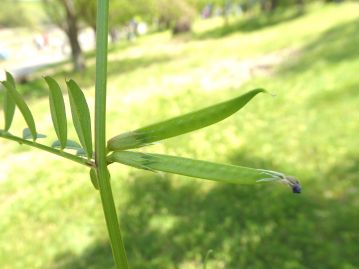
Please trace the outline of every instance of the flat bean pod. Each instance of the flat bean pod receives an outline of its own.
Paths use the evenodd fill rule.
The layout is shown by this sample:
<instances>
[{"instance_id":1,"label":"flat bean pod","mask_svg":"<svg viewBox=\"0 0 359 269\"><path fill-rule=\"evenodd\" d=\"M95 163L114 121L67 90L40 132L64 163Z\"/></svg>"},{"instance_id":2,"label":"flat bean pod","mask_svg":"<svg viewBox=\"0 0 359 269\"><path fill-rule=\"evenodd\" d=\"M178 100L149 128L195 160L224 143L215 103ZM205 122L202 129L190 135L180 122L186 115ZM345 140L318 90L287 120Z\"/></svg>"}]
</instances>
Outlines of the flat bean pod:
<instances>
[{"instance_id":1,"label":"flat bean pod","mask_svg":"<svg viewBox=\"0 0 359 269\"><path fill-rule=\"evenodd\" d=\"M108 149L111 151L119 151L134 148L142 147L151 143L197 130L208 126L218 122L228 117L236 112L246 105L251 99L259 93L266 91L262 89L255 89L236 98L193 112L141 128L131 132L124 133L114 137L108 141Z\"/></svg>"},{"instance_id":2,"label":"flat bean pod","mask_svg":"<svg viewBox=\"0 0 359 269\"><path fill-rule=\"evenodd\" d=\"M256 169L240 166L221 164L211 162L180 157L160 154L144 153L127 151L113 152L109 157L109 162L118 162L127 165L142 169L172 173L191 177L211 180L224 183L243 184L254 184L264 179L269 177L273 178L273 181L278 181L281 179L274 174L270 175L262 171L266 171L267 170Z\"/></svg>"}]
</instances>

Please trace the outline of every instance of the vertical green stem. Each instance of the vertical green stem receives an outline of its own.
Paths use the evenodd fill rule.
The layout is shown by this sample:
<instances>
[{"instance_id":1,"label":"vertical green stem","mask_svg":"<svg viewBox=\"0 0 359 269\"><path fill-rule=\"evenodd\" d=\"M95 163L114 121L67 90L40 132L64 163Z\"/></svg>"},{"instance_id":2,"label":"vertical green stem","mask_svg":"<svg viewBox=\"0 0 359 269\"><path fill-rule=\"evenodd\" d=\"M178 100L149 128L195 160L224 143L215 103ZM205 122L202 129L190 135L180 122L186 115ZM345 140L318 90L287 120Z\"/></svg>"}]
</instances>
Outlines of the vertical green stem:
<instances>
[{"instance_id":1,"label":"vertical green stem","mask_svg":"<svg viewBox=\"0 0 359 269\"><path fill-rule=\"evenodd\" d=\"M110 177L107 169L106 154L106 101L107 67L108 35L108 20L109 0L97 0L97 17L96 50L96 88L95 111L95 158L101 198L104 213L111 243L113 256L117 269L128 269L128 264L124 246L122 239L117 215L110 182Z\"/></svg>"}]
</instances>

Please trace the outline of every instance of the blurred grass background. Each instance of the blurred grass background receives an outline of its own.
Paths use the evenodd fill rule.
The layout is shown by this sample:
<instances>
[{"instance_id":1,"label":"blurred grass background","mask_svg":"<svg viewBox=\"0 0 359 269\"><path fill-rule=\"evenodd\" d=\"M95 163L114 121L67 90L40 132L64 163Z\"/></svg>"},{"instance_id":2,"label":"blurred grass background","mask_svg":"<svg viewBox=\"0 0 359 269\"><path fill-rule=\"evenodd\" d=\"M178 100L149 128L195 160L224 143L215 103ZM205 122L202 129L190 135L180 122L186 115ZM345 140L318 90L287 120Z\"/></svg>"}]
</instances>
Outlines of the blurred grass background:
<instances>
[{"instance_id":1,"label":"blurred grass background","mask_svg":"<svg viewBox=\"0 0 359 269\"><path fill-rule=\"evenodd\" d=\"M236 115L214 126L152 146L145 150L280 171L297 176L301 181L304 192L293 196L288 188L274 184L251 186L224 185L177 176L154 174L117 165L111 166L113 188L120 217L121 227L132 268L173 268L184 269L201 268L202 260L208 250L213 249L207 268L250 269L274 268L293 269L316 268L350 269L359 268L359 197L358 193L359 155L359 116L357 112L359 105L359 15L357 2L338 5L314 5L306 13L296 16L289 12L260 19L239 19L225 28L215 19L197 22L192 35L173 39L168 32L157 33L140 38L130 45L124 44L112 47L109 57L108 121L108 137L239 95L252 88L263 87L277 96L261 95ZM87 169L50 155L0 139L0 268L60 268L64 269L91 268L113 268L99 196L90 183ZM39 77L19 87L26 97L37 121L39 131L48 135L43 143L50 143L54 140L45 84ZM73 74L65 63L41 70L40 75L50 74L62 82L67 78L74 78L84 89L92 108L94 103L94 55L90 52L87 56L88 68L82 73ZM19 134L25 124L17 112L13 132ZM73 126L69 123L71 134L75 137Z\"/></svg>"}]
</instances>

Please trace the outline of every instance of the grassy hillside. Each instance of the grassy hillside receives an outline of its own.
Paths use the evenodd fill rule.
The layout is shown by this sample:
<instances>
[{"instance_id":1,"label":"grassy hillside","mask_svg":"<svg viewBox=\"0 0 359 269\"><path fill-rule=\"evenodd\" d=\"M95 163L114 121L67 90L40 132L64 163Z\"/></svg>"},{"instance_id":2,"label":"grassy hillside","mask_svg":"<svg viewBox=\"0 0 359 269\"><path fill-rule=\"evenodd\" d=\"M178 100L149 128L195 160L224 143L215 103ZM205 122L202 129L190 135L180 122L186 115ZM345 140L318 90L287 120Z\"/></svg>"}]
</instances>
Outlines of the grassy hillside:
<instances>
[{"instance_id":1,"label":"grassy hillside","mask_svg":"<svg viewBox=\"0 0 359 269\"><path fill-rule=\"evenodd\" d=\"M300 16L285 14L281 16L261 18L265 23L248 17L234 22L225 30L215 21L200 22L192 37L171 39L168 33L155 34L138 40L132 45L122 45L112 48L110 56L108 106L108 137L128 130L233 97L255 87L264 87L277 96L260 95L238 114L215 126L155 145L145 150L282 171L295 175L302 181L303 194L294 196L287 187L279 185L238 186L218 184L182 177L143 172L118 165L111 166L112 180L128 255L132 268L192 269L201 267L202 260L208 250L213 249L207 268L294 269L350 269L359 268L359 194L358 178L359 168L359 116L357 112L359 105L359 27L358 3L329 6L316 6ZM36 268L87 269L113 268L99 197L89 181L86 169L44 153L0 139L0 269ZM52 129L45 84L40 80L35 80L20 88L26 95L41 132L49 135L43 143L50 143L56 138ZM89 55L88 70L83 74L73 74L56 66L44 71L61 80L72 77L82 85L92 108L94 99L94 59ZM13 133L19 133L25 125L18 112ZM75 138L73 127L69 124L70 130Z\"/></svg>"}]
</instances>

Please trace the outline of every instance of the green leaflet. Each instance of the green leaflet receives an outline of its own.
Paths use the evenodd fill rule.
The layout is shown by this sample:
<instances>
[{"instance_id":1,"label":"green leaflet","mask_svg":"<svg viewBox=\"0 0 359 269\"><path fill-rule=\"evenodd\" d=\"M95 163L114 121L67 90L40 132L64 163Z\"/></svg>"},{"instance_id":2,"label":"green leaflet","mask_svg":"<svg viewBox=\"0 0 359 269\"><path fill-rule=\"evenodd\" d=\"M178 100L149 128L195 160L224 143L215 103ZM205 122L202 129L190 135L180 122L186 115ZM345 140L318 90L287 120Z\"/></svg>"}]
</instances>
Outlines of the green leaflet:
<instances>
[{"instance_id":1,"label":"green leaflet","mask_svg":"<svg viewBox=\"0 0 359 269\"><path fill-rule=\"evenodd\" d=\"M75 81L71 80L66 82L68 87L70 103L73 122L81 144L88 158L91 159L93 152L92 142L91 121L90 114L88 106L84 95L82 91Z\"/></svg>"},{"instance_id":2,"label":"green leaflet","mask_svg":"<svg viewBox=\"0 0 359 269\"><path fill-rule=\"evenodd\" d=\"M108 158L108 162L118 162L127 165L142 169L172 173L192 177L206 179L224 183L243 184L254 184L258 182L266 182L269 178L273 181L281 181L281 173L265 170L225 164L212 163L207 161L197 160L180 157L159 154L145 153L127 151L113 152Z\"/></svg>"},{"instance_id":3,"label":"green leaflet","mask_svg":"<svg viewBox=\"0 0 359 269\"><path fill-rule=\"evenodd\" d=\"M78 150L82 149L81 145L79 144L75 141L71 140L67 140L65 147L65 148L69 149ZM51 147L56 148L61 148L62 146L61 142L58 140L57 140L52 143Z\"/></svg>"},{"instance_id":4,"label":"green leaflet","mask_svg":"<svg viewBox=\"0 0 359 269\"><path fill-rule=\"evenodd\" d=\"M11 74L7 72L6 75L9 80L10 77L10 81L3 81L2 84L6 87L7 91L10 95L10 96L16 104L23 116L27 124L32 136L33 140L35 141L37 137L37 133L35 124L34 119L30 110L23 98L17 91L12 82L11 79L13 80Z\"/></svg>"},{"instance_id":5,"label":"green leaflet","mask_svg":"<svg viewBox=\"0 0 359 269\"><path fill-rule=\"evenodd\" d=\"M85 157L86 157L86 153L83 148L81 148L76 151L76 156Z\"/></svg>"},{"instance_id":6,"label":"green leaflet","mask_svg":"<svg viewBox=\"0 0 359 269\"><path fill-rule=\"evenodd\" d=\"M108 142L108 149L111 151L119 151L128 149L141 147L153 142L158 141L183 134L211 125L224 119L236 112L244 106L255 96L259 93L266 91L262 89L255 89L236 98L190 113L180 116L158 123L153 124L146 127L141 128L134 131L121 134L112 138Z\"/></svg>"},{"instance_id":7,"label":"green leaflet","mask_svg":"<svg viewBox=\"0 0 359 269\"><path fill-rule=\"evenodd\" d=\"M76 150L76 155L78 156L85 157L87 156L85 151L84 150L81 146L80 144L79 144L75 141L71 140L67 140L67 141L64 148L62 148L62 145L60 141L58 140L57 140L52 143L51 147L56 148L63 149L67 149Z\"/></svg>"},{"instance_id":8,"label":"green leaflet","mask_svg":"<svg viewBox=\"0 0 359 269\"><path fill-rule=\"evenodd\" d=\"M23 131L22 138L25 139L33 139L32 133L31 132L29 128L27 128L23 129ZM46 135L37 133L36 138L46 138Z\"/></svg>"},{"instance_id":9,"label":"green leaflet","mask_svg":"<svg viewBox=\"0 0 359 269\"><path fill-rule=\"evenodd\" d=\"M61 149L64 149L66 147L67 137L67 123L65 105L61 89L58 83L51 77L48 76L44 78L47 83L49 87L49 100L51 115L56 134L61 144Z\"/></svg>"},{"instance_id":10,"label":"green leaflet","mask_svg":"<svg viewBox=\"0 0 359 269\"><path fill-rule=\"evenodd\" d=\"M15 111L15 102L11 97L10 92L7 90L5 90L4 102L4 106L5 126L5 131L7 131L10 129L13 119ZM7 72L6 75L6 79L13 87L14 88L16 87L15 84L14 78L12 77L10 73Z\"/></svg>"}]
</instances>

